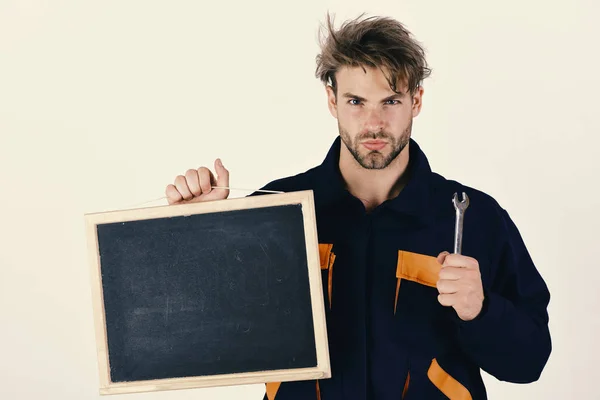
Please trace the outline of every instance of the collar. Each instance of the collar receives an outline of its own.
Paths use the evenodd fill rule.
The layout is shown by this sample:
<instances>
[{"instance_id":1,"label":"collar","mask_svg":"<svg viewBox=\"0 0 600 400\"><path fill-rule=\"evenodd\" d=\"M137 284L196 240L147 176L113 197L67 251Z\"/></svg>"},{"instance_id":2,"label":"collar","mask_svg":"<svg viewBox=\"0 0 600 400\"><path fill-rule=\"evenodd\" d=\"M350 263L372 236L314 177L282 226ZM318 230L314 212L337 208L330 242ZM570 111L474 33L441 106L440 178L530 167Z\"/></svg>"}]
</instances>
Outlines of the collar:
<instances>
[{"instance_id":1,"label":"collar","mask_svg":"<svg viewBox=\"0 0 600 400\"><path fill-rule=\"evenodd\" d=\"M409 154L409 162L407 170L409 177L406 185L398 196L383 203L377 208L389 208L394 211L416 219L425 224L431 224L434 220L434 214L431 208L431 197L432 189L431 185L432 171L426 156L415 140L411 138L408 146ZM339 159L341 144L341 139L338 135L331 146L323 162L317 169L317 184L315 188L315 202L318 207L324 207L333 206L342 201L351 199L358 201L348 191L339 169Z\"/></svg>"}]
</instances>

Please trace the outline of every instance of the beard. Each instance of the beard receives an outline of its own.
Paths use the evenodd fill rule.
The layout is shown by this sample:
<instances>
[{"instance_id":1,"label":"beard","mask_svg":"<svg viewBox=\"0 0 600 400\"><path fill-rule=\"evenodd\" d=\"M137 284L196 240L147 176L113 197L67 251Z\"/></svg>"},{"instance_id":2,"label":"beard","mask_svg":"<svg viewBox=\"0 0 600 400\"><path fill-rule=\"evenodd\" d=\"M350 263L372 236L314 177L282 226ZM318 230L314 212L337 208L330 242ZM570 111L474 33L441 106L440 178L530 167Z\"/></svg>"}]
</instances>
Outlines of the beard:
<instances>
[{"instance_id":1,"label":"beard","mask_svg":"<svg viewBox=\"0 0 600 400\"><path fill-rule=\"evenodd\" d=\"M364 169L383 169L389 166L409 143L412 129L412 119L409 125L398 139L384 131L377 133L368 132L364 134L356 136L353 142L347 130L341 127L338 120L338 128L341 139L355 159ZM377 150L370 151L366 154L360 154L360 142L366 140L374 140L379 139L387 140L390 144L392 149L387 155Z\"/></svg>"}]
</instances>

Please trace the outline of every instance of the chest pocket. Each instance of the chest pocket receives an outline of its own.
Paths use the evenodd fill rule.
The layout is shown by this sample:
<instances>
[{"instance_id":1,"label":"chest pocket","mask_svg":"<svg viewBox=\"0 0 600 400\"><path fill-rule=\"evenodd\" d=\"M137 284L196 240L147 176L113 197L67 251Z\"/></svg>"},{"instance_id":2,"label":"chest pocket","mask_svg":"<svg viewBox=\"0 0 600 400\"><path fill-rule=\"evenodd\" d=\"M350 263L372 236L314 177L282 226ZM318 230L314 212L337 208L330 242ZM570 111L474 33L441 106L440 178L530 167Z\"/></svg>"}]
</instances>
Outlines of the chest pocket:
<instances>
[{"instance_id":1,"label":"chest pocket","mask_svg":"<svg viewBox=\"0 0 600 400\"><path fill-rule=\"evenodd\" d=\"M321 270L326 273L326 287L329 307L331 310L332 304L332 299L333 277L333 269L334 263L336 256L333 251L333 244L323 243L319 243L319 251Z\"/></svg>"},{"instance_id":2,"label":"chest pocket","mask_svg":"<svg viewBox=\"0 0 600 400\"><path fill-rule=\"evenodd\" d=\"M398 297L401 281L404 279L435 288L437 287L438 276L442 266L438 262L436 257L400 250L398 253L398 257L396 273L397 282L394 309L395 314L398 301Z\"/></svg>"}]
</instances>

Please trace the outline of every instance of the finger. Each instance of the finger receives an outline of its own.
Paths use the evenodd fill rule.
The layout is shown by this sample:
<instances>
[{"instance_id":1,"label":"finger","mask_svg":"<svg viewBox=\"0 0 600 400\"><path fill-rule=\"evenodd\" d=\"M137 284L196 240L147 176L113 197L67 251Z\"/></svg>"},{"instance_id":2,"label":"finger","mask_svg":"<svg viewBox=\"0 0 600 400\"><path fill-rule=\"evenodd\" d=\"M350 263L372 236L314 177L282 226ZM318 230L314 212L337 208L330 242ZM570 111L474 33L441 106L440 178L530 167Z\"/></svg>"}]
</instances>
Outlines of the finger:
<instances>
[{"instance_id":1,"label":"finger","mask_svg":"<svg viewBox=\"0 0 600 400\"><path fill-rule=\"evenodd\" d=\"M455 267L442 267L438 275L439 279L448 280L458 280L464 277L465 268Z\"/></svg>"},{"instance_id":2,"label":"finger","mask_svg":"<svg viewBox=\"0 0 600 400\"><path fill-rule=\"evenodd\" d=\"M211 172L205 167L201 167L196 171L198 171L198 175L200 187L202 194L206 194L210 193L212 189L211 180Z\"/></svg>"},{"instance_id":3,"label":"finger","mask_svg":"<svg viewBox=\"0 0 600 400\"><path fill-rule=\"evenodd\" d=\"M448 307L454 306L456 302L456 295L452 294L439 294L438 297L438 302L442 305Z\"/></svg>"},{"instance_id":4,"label":"finger","mask_svg":"<svg viewBox=\"0 0 600 400\"><path fill-rule=\"evenodd\" d=\"M185 200L189 200L193 198L193 196L189 189L186 182L186 178L182 175L178 175L175 180L175 186L181 195Z\"/></svg>"},{"instance_id":5,"label":"finger","mask_svg":"<svg viewBox=\"0 0 600 400\"><path fill-rule=\"evenodd\" d=\"M229 188L229 172L223 165L221 160L218 157L215 161L214 165L217 176L214 183L219 189L213 189L213 193L215 193L215 198L227 198L231 190L222 188Z\"/></svg>"},{"instance_id":6,"label":"finger","mask_svg":"<svg viewBox=\"0 0 600 400\"><path fill-rule=\"evenodd\" d=\"M446 256L450 254L448 251L443 251L437 256L437 260L439 264L443 264L446 257Z\"/></svg>"},{"instance_id":7,"label":"finger","mask_svg":"<svg viewBox=\"0 0 600 400\"><path fill-rule=\"evenodd\" d=\"M222 187L229 187L229 171L223 165L223 163L219 157L215 161L215 170L217 173L217 186ZM219 189L223 190L223 194L225 197L229 196L229 189Z\"/></svg>"},{"instance_id":8,"label":"finger","mask_svg":"<svg viewBox=\"0 0 600 400\"><path fill-rule=\"evenodd\" d=\"M187 185L191 193L195 196L200 196L202 193L199 182L198 173L198 171L194 169L190 169L186 172L185 176Z\"/></svg>"},{"instance_id":9,"label":"finger","mask_svg":"<svg viewBox=\"0 0 600 400\"><path fill-rule=\"evenodd\" d=\"M478 264L476 260L470 257L459 254L455 254L453 253L446 256L442 265L445 267L473 268L478 268Z\"/></svg>"},{"instance_id":10,"label":"finger","mask_svg":"<svg viewBox=\"0 0 600 400\"><path fill-rule=\"evenodd\" d=\"M217 186L225 187L229 187L229 172L224 166L222 163L221 159L216 159L215 162L215 170L217 174Z\"/></svg>"},{"instance_id":11,"label":"finger","mask_svg":"<svg viewBox=\"0 0 600 400\"><path fill-rule=\"evenodd\" d=\"M184 199L183 198L180 193L173 184L169 184L166 188L165 192L167 199L169 205L174 204L179 202Z\"/></svg>"},{"instance_id":12,"label":"finger","mask_svg":"<svg viewBox=\"0 0 600 400\"><path fill-rule=\"evenodd\" d=\"M458 281L454 280L443 280L441 279L437 281L436 286L440 294L450 294L457 293L459 289L460 285Z\"/></svg>"}]
</instances>

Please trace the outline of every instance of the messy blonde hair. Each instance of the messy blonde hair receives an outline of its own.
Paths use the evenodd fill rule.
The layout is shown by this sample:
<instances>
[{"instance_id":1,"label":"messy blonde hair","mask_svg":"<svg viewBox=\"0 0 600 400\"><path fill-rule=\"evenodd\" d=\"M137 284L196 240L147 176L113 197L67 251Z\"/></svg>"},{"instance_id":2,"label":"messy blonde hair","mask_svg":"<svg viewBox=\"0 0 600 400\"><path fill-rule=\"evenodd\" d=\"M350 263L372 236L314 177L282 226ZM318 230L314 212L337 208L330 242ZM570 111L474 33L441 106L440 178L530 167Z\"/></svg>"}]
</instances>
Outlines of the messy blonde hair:
<instances>
[{"instance_id":1,"label":"messy blonde hair","mask_svg":"<svg viewBox=\"0 0 600 400\"><path fill-rule=\"evenodd\" d=\"M326 32L320 31L321 53L316 56L316 77L336 91L336 73L340 67L367 67L380 68L386 77L392 91L399 93L398 84L406 85L411 95L431 73L431 69L427 65L424 48L412 37L412 34L397 20L387 17L372 17L364 18L364 14L355 19L344 22L338 30L334 29L333 19L328 12L327 17Z\"/></svg>"}]
</instances>

